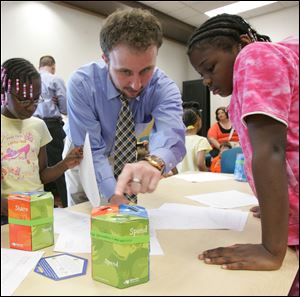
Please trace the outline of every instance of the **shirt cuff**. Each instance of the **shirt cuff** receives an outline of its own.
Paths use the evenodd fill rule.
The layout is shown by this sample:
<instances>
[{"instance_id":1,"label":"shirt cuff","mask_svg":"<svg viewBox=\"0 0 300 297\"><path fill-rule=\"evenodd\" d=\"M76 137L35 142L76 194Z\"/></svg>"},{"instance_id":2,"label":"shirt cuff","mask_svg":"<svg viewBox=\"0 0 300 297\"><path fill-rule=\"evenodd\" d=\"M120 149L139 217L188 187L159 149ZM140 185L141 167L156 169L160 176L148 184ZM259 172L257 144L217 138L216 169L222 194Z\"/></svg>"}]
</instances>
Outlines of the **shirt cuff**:
<instances>
[{"instance_id":1,"label":"shirt cuff","mask_svg":"<svg viewBox=\"0 0 300 297\"><path fill-rule=\"evenodd\" d=\"M116 181L114 177L110 177L110 178L105 179L100 182L99 186L99 190L101 194L101 198L104 202L108 202L108 199L112 197L114 195L116 186Z\"/></svg>"},{"instance_id":2,"label":"shirt cuff","mask_svg":"<svg viewBox=\"0 0 300 297\"><path fill-rule=\"evenodd\" d=\"M167 173L175 167L176 167L177 164L182 161L183 157L182 158L181 154L176 155L173 153L168 149L158 149L150 152L150 155L154 155L160 158L165 162L165 166L164 171L163 173Z\"/></svg>"}]
</instances>

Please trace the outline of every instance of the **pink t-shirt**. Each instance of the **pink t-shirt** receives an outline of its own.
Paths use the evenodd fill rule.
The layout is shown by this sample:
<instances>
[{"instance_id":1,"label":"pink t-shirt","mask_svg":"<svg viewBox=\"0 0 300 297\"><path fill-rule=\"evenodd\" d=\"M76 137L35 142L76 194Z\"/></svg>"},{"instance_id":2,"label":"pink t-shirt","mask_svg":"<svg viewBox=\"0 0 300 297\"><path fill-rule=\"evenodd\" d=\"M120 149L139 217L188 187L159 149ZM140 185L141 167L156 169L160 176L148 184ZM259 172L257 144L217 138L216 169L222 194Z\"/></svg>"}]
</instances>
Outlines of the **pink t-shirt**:
<instances>
[{"instance_id":1,"label":"pink t-shirt","mask_svg":"<svg viewBox=\"0 0 300 297\"><path fill-rule=\"evenodd\" d=\"M243 48L237 57L234 67L233 86L233 91L231 101L229 107L229 115L234 127L238 133L245 158L245 169L250 186L255 193L255 188L251 166L252 160L252 149L246 125L244 119L247 115L254 114L263 114L271 117L287 126L286 166L288 177L288 185L290 208L288 245L299 245L299 131L299 41L295 39L289 38L279 43L261 42L252 43Z\"/></svg>"}]
</instances>

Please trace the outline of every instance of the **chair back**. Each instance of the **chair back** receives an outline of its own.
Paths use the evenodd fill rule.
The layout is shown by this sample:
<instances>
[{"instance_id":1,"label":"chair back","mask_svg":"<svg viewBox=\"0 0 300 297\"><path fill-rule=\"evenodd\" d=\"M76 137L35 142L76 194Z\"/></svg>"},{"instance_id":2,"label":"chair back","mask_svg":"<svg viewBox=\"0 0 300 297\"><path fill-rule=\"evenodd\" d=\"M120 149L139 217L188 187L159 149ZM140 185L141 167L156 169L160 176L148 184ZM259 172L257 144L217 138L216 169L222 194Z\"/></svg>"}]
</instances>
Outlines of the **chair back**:
<instances>
[{"instance_id":1,"label":"chair back","mask_svg":"<svg viewBox=\"0 0 300 297\"><path fill-rule=\"evenodd\" d=\"M227 150L222 153L221 162L221 173L234 173L235 165L237 154L242 153L242 151L241 147L237 147Z\"/></svg>"}]
</instances>

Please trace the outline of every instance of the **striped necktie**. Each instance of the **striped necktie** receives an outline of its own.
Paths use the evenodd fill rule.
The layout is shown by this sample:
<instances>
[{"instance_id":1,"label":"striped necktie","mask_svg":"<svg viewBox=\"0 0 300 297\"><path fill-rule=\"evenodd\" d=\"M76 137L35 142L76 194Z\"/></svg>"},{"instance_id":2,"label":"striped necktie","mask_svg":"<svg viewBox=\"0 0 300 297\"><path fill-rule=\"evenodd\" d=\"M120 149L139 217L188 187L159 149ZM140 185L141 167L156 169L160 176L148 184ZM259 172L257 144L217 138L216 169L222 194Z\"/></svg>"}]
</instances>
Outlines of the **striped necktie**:
<instances>
[{"instance_id":1,"label":"striped necktie","mask_svg":"<svg viewBox=\"0 0 300 297\"><path fill-rule=\"evenodd\" d=\"M116 179L120 174L126 163L132 163L136 162L137 158L137 153L135 131L135 127L133 117L128 104L128 99L121 95L120 94L120 98L122 105L120 110L116 127L116 131L114 151L114 175ZM131 201L135 203L137 202L137 196L125 194L126 198Z\"/></svg>"}]
</instances>

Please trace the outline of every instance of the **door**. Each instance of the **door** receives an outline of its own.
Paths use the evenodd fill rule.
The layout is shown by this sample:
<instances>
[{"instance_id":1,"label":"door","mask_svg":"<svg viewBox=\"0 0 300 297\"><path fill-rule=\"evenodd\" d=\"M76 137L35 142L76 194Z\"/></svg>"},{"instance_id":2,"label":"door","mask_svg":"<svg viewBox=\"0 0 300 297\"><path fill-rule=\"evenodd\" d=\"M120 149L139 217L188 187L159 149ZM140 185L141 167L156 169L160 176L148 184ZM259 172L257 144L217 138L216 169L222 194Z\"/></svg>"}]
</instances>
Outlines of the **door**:
<instances>
[{"instance_id":1,"label":"door","mask_svg":"<svg viewBox=\"0 0 300 297\"><path fill-rule=\"evenodd\" d=\"M202 127L198 134L202 136L207 137L207 132L210 127L210 93L208 87L206 87L202 84L202 80L191 80L189 81L184 81L183 84L183 91L182 98L184 102L193 101L195 101L199 103L200 107L200 113L202 117Z\"/></svg>"}]
</instances>

